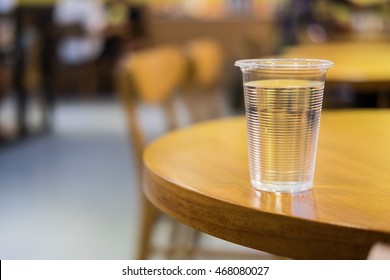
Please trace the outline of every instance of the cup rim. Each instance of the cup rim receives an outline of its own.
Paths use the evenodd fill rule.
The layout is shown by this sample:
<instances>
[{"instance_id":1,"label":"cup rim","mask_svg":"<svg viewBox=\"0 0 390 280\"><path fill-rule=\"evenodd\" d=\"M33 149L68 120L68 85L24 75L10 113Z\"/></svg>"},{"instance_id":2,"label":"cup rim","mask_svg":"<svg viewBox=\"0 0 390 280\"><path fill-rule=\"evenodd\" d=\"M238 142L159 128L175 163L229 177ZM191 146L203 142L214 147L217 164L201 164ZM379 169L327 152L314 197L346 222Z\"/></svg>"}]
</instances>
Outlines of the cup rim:
<instances>
[{"instance_id":1,"label":"cup rim","mask_svg":"<svg viewBox=\"0 0 390 280\"><path fill-rule=\"evenodd\" d=\"M263 59L249 59L237 60L234 65L245 69L249 68L258 69L326 69L335 65L333 61L322 59L293 58L265 58Z\"/></svg>"}]
</instances>

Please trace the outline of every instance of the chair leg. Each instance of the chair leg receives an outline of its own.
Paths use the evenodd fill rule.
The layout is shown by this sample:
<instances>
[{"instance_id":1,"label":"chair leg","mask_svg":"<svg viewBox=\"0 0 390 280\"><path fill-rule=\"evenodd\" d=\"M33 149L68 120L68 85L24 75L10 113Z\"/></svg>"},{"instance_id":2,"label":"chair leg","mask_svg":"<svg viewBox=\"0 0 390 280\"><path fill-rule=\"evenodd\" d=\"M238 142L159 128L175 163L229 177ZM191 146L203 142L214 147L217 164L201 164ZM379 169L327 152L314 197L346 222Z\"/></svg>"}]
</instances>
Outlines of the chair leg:
<instances>
[{"instance_id":1,"label":"chair leg","mask_svg":"<svg viewBox=\"0 0 390 280\"><path fill-rule=\"evenodd\" d=\"M171 225L171 229L170 236L168 243L167 250L165 255L165 259L173 259L178 258L177 253L178 255L178 250L180 250L180 242L181 244L180 235L180 224L177 222L173 220L170 221Z\"/></svg>"},{"instance_id":2,"label":"chair leg","mask_svg":"<svg viewBox=\"0 0 390 280\"><path fill-rule=\"evenodd\" d=\"M195 123L204 120L202 103L199 96L199 92L193 88L189 88L185 93L183 96L186 106L191 118L192 123Z\"/></svg>"},{"instance_id":3,"label":"chair leg","mask_svg":"<svg viewBox=\"0 0 390 280\"><path fill-rule=\"evenodd\" d=\"M189 242L190 242L188 251L187 253L188 259L194 259L197 252L197 250L199 247L199 242L201 234L201 232L197 230L193 229L192 230L190 233L190 238Z\"/></svg>"},{"instance_id":4,"label":"chair leg","mask_svg":"<svg viewBox=\"0 0 390 280\"><path fill-rule=\"evenodd\" d=\"M208 100L207 104L209 105L209 115L208 117L212 119L220 117L224 116L223 115L223 103L224 101L219 94L217 88L211 88L204 92L208 95Z\"/></svg>"},{"instance_id":5,"label":"chair leg","mask_svg":"<svg viewBox=\"0 0 390 280\"><path fill-rule=\"evenodd\" d=\"M188 226L176 221L172 220L172 229L171 233L169 246L167 252L165 256L166 259L193 259L194 255L196 254L200 232Z\"/></svg>"},{"instance_id":6,"label":"chair leg","mask_svg":"<svg viewBox=\"0 0 390 280\"><path fill-rule=\"evenodd\" d=\"M139 239L140 240L138 252L138 259L142 260L147 259L149 251L150 251L152 234L155 221L157 218L158 214L158 210L144 197L143 202L143 211L141 219L141 229Z\"/></svg>"}]
</instances>

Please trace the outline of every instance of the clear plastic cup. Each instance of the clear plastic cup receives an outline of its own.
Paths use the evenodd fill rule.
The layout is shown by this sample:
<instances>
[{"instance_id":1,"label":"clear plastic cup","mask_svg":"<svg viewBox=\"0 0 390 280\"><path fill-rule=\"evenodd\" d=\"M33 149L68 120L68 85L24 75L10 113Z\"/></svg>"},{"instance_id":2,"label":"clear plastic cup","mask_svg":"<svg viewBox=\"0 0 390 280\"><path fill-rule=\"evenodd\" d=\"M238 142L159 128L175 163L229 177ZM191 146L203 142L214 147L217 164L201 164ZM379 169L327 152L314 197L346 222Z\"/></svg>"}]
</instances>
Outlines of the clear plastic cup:
<instances>
[{"instance_id":1,"label":"clear plastic cup","mask_svg":"<svg viewBox=\"0 0 390 280\"><path fill-rule=\"evenodd\" d=\"M322 105L325 77L327 69L334 65L331 61L315 59L250 59L236 61L235 65L242 68L247 128L250 173L251 183L254 189L272 192L301 192L312 188L313 184L317 143Z\"/></svg>"}]
</instances>

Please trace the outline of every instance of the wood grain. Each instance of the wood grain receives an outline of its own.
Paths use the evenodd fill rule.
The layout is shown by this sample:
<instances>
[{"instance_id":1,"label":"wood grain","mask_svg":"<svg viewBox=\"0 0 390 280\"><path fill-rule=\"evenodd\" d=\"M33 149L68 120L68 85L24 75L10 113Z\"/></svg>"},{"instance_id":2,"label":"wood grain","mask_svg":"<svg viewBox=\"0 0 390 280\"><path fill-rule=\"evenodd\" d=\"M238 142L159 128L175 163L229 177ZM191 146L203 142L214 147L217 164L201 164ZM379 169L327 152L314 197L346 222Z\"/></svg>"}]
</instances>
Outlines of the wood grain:
<instances>
[{"instance_id":1,"label":"wood grain","mask_svg":"<svg viewBox=\"0 0 390 280\"><path fill-rule=\"evenodd\" d=\"M148 146L144 154L145 172L144 191L151 202L163 211L182 222L205 232L236 243L282 256L301 259L365 259L371 246L377 241L390 242L390 110L371 111L367 110L358 111L333 111L322 112L314 186L311 191L296 195L256 192L250 187L248 166L245 121L244 116L202 123L167 135Z\"/></svg>"}]
</instances>

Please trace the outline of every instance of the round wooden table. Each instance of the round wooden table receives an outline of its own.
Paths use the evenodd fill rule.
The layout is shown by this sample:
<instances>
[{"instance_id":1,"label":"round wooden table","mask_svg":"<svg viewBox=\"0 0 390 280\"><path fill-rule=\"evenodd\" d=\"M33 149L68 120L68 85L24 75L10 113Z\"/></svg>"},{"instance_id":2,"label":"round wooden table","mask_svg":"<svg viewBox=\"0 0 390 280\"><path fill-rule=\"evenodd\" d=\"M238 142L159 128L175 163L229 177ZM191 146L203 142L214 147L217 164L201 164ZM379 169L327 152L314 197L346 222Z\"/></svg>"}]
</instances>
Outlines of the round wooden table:
<instances>
[{"instance_id":1,"label":"round wooden table","mask_svg":"<svg viewBox=\"0 0 390 280\"><path fill-rule=\"evenodd\" d=\"M278 255L298 259L365 259L372 245L377 242L390 242L390 110L353 110L349 111L323 111L321 121L314 186L311 191L295 195L258 192L252 190L249 179L245 117L229 118L202 123L170 133L149 145L144 152L145 174L144 192L153 204L172 217L199 230L232 242Z\"/></svg>"},{"instance_id":2,"label":"round wooden table","mask_svg":"<svg viewBox=\"0 0 390 280\"><path fill-rule=\"evenodd\" d=\"M331 60L335 63L335 67L328 72L326 77L327 81L336 82L352 82L356 83L379 82L385 82L390 83L390 42L340 42L336 43L312 44L292 46L286 49L282 56L287 58L314 58Z\"/></svg>"},{"instance_id":3,"label":"round wooden table","mask_svg":"<svg viewBox=\"0 0 390 280\"><path fill-rule=\"evenodd\" d=\"M378 95L378 107L390 107L389 99L390 83L390 42L383 41L377 42L371 42L359 41L357 42L339 42L319 44L309 44L299 45L287 48L280 57L285 58L308 58L327 59L334 62L336 66L329 70L326 76L328 87L332 84L337 85L342 85L355 92L372 92Z\"/></svg>"}]
</instances>

